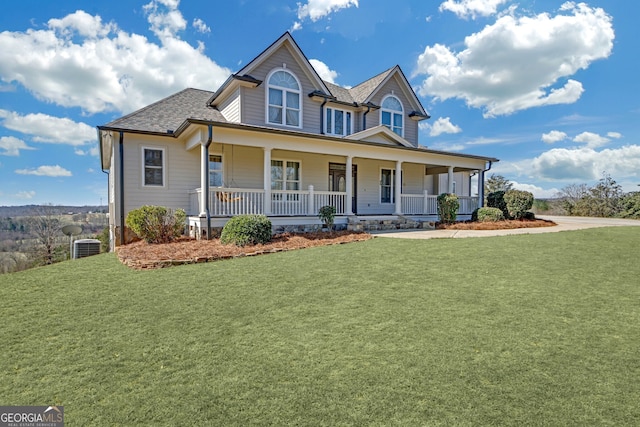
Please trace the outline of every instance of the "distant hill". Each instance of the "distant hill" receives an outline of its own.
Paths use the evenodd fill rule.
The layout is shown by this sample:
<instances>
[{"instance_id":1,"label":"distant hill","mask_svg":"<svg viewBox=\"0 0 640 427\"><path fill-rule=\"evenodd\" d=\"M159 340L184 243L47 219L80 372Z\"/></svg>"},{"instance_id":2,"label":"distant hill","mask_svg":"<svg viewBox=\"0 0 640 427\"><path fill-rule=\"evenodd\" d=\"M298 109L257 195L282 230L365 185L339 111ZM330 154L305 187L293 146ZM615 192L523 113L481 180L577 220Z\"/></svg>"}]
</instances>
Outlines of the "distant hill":
<instances>
[{"instance_id":1,"label":"distant hill","mask_svg":"<svg viewBox=\"0 0 640 427\"><path fill-rule=\"evenodd\" d=\"M42 206L40 205L24 205L22 206L0 206L0 217L9 217L30 216ZM49 207L53 208L61 214L76 214L85 213L108 212L108 206L63 206L53 205Z\"/></svg>"}]
</instances>

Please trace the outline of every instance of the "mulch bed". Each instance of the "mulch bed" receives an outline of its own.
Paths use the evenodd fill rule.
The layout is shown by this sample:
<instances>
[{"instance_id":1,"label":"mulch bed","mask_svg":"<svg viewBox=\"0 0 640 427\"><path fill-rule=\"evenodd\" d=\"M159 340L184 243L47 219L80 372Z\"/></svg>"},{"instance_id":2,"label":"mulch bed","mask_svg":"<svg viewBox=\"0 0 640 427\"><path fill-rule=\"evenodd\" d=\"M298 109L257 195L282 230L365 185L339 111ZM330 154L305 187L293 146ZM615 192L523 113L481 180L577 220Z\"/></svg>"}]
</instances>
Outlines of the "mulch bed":
<instances>
[{"instance_id":1,"label":"mulch bed","mask_svg":"<svg viewBox=\"0 0 640 427\"><path fill-rule=\"evenodd\" d=\"M368 233L344 231L336 231L334 232L316 232L297 234L287 233L274 236L270 243L242 247L221 244L219 239L205 240L199 240L184 238L167 244L151 244L141 241L118 247L116 251L118 258L124 264L137 270L162 268L177 265L200 263L232 258L280 252L318 246L334 245L367 240L374 237Z\"/></svg>"},{"instance_id":2,"label":"mulch bed","mask_svg":"<svg viewBox=\"0 0 640 427\"><path fill-rule=\"evenodd\" d=\"M342 231L332 232L287 233L274 236L270 243L263 245L255 245L242 247L221 244L219 239L205 240L198 240L187 238L183 238L173 242L164 244L151 244L141 241L122 246L116 248L117 256L122 263L136 270L155 269L178 265L208 262L232 258L265 254L306 248L310 247L332 245L368 240L374 237L370 234L362 232ZM537 220L510 220L495 222L459 222L452 224L437 223L436 228L441 229L470 230L488 230L541 227L547 227L556 225L553 221Z\"/></svg>"}]
</instances>

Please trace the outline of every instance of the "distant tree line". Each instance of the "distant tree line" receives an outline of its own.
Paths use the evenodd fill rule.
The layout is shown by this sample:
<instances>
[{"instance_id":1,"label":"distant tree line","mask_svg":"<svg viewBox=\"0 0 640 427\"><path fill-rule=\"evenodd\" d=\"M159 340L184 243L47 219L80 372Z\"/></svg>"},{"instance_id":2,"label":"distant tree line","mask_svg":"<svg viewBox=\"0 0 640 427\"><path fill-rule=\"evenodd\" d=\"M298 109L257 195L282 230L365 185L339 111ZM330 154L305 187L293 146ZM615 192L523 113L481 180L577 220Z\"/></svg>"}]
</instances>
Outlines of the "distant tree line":
<instances>
[{"instance_id":1,"label":"distant tree line","mask_svg":"<svg viewBox=\"0 0 640 427\"><path fill-rule=\"evenodd\" d=\"M564 187L551 199L534 201L534 207L539 211L551 211L555 213L573 216L608 217L614 217L640 219L640 191L624 192L619 184L608 174L604 173L602 178L593 186L585 184L571 184ZM493 174L485 181L485 195L498 191L508 191L513 189L513 184L503 176Z\"/></svg>"}]
</instances>

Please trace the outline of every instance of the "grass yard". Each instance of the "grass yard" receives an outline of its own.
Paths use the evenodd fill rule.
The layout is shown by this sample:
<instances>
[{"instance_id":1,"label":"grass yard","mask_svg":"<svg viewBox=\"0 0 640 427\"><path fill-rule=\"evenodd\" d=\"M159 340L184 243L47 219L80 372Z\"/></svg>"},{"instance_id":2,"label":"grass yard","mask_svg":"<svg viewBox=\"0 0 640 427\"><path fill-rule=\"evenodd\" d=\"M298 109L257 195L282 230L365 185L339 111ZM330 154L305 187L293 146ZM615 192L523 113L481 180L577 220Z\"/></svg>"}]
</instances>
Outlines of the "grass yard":
<instances>
[{"instance_id":1,"label":"grass yard","mask_svg":"<svg viewBox=\"0 0 640 427\"><path fill-rule=\"evenodd\" d=\"M421 241L379 238L364 242L143 272L124 268L112 253L71 261L39 269L0 276L0 405L64 405L67 426L288 425L335 426L351 425L446 426L512 425L517 426L625 426L640 425L640 296L639 227L613 227L570 232L502 237Z\"/></svg>"}]
</instances>

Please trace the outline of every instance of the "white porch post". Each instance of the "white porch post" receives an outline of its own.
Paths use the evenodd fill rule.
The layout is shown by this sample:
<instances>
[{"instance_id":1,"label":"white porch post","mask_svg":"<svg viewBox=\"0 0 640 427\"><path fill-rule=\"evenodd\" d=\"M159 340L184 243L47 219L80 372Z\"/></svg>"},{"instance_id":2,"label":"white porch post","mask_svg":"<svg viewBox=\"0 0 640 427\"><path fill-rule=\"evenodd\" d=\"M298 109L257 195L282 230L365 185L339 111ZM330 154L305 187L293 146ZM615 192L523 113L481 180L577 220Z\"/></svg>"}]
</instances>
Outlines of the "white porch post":
<instances>
[{"instance_id":1,"label":"white porch post","mask_svg":"<svg viewBox=\"0 0 640 427\"><path fill-rule=\"evenodd\" d=\"M423 214L429 214L429 195L427 190L424 190L423 193Z\"/></svg>"},{"instance_id":2,"label":"white porch post","mask_svg":"<svg viewBox=\"0 0 640 427\"><path fill-rule=\"evenodd\" d=\"M482 208L484 205L484 170L480 169L478 172L478 208Z\"/></svg>"},{"instance_id":3,"label":"white porch post","mask_svg":"<svg viewBox=\"0 0 640 427\"><path fill-rule=\"evenodd\" d=\"M402 161L396 161L395 176L395 215L402 215L401 201L402 189Z\"/></svg>"},{"instance_id":4,"label":"white porch post","mask_svg":"<svg viewBox=\"0 0 640 427\"><path fill-rule=\"evenodd\" d=\"M353 156L347 156L346 161L346 174L345 172L346 180L346 196L345 215L353 215L353 208L352 204L353 196L353 177L352 172Z\"/></svg>"},{"instance_id":5,"label":"white porch post","mask_svg":"<svg viewBox=\"0 0 640 427\"><path fill-rule=\"evenodd\" d=\"M315 197L314 192L314 186L309 184L308 188L309 196L308 201L307 212L309 216L314 216L318 213L315 210L314 201Z\"/></svg>"},{"instance_id":6,"label":"white porch post","mask_svg":"<svg viewBox=\"0 0 640 427\"><path fill-rule=\"evenodd\" d=\"M454 168L453 166L449 166L448 169L448 193L451 194L454 192L453 183L454 183L453 172Z\"/></svg>"},{"instance_id":7,"label":"white porch post","mask_svg":"<svg viewBox=\"0 0 640 427\"><path fill-rule=\"evenodd\" d=\"M264 197L264 206L263 210L265 215L271 215L271 151L272 149L268 147L264 147L264 164L263 169Z\"/></svg>"},{"instance_id":8,"label":"white porch post","mask_svg":"<svg viewBox=\"0 0 640 427\"><path fill-rule=\"evenodd\" d=\"M199 217L207 217L207 208L206 204L208 199L206 192L208 191L208 167L209 165L208 152L207 148L205 144L201 144L201 180L200 187L201 191L200 196L200 210Z\"/></svg>"}]
</instances>

